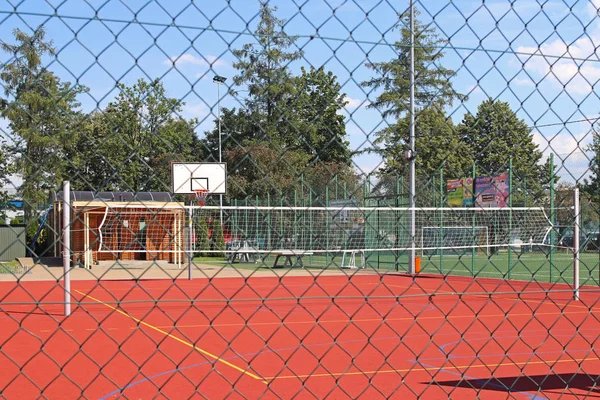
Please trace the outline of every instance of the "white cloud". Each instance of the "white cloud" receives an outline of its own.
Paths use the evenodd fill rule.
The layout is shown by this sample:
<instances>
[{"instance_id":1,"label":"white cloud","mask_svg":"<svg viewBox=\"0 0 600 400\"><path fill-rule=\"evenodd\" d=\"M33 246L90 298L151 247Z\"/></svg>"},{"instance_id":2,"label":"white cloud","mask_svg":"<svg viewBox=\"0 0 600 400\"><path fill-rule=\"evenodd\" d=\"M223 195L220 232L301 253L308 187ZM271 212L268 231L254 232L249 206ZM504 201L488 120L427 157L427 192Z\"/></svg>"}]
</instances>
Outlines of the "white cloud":
<instances>
[{"instance_id":1,"label":"white cloud","mask_svg":"<svg viewBox=\"0 0 600 400\"><path fill-rule=\"evenodd\" d=\"M519 86L535 86L535 83L529 78L516 78L512 80L511 83L516 85Z\"/></svg>"},{"instance_id":2,"label":"white cloud","mask_svg":"<svg viewBox=\"0 0 600 400\"><path fill-rule=\"evenodd\" d=\"M597 17L600 9L600 0L590 0L588 4L587 5L587 13L588 11L590 17L593 18Z\"/></svg>"},{"instance_id":3,"label":"white cloud","mask_svg":"<svg viewBox=\"0 0 600 400\"><path fill-rule=\"evenodd\" d=\"M468 85L466 89L466 94L470 96L471 96L484 93L479 85Z\"/></svg>"},{"instance_id":4,"label":"white cloud","mask_svg":"<svg viewBox=\"0 0 600 400\"><path fill-rule=\"evenodd\" d=\"M347 109L355 109L362 105L363 106L365 106L367 103L358 99L355 99L348 96L344 96L346 97L344 99L347 103L345 107Z\"/></svg>"},{"instance_id":5,"label":"white cloud","mask_svg":"<svg viewBox=\"0 0 600 400\"><path fill-rule=\"evenodd\" d=\"M539 131L535 130L532 134L534 143L538 145L540 150L542 150L547 156L551 153L562 155L567 155L576 152L584 152L592 140L592 136L590 132L584 132L576 134L571 134L567 132L556 134L552 134L547 137L541 134Z\"/></svg>"},{"instance_id":6,"label":"white cloud","mask_svg":"<svg viewBox=\"0 0 600 400\"><path fill-rule=\"evenodd\" d=\"M183 107L183 112L186 117L197 118L201 120L207 116L211 112L205 104L199 103L201 104L185 104Z\"/></svg>"},{"instance_id":7,"label":"white cloud","mask_svg":"<svg viewBox=\"0 0 600 400\"><path fill-rule=\"evenodd\" d=\"M517 48L520 60L524 63L524 68L533 75L540 78L540 83L549 83L558 88L563 88L570 93L585 95L593 91L595 87L600 87L600 69L598 65L599 57L595 50L600 44L600 32L596 30L589 35L576 40L573 44L567 45L561 38L549 43L542 44L539 48L522 46ZM600 0L595 0L599 5Z\"/></svg>"},{"instance_id":8,"label":"white cloud","mask_svg":"<svg viewBox=\"0 0 600 400\"><path fill-rule=\"evenodd\" d=\"M199 57L193 55L188 53L177 56L173 56L163 62L166 65L173 66L192 65L203 66L222 67L228 67L229 65L225 60L220 59L213 55L203 55Z\"/></svg>"},{"instance_id":9,"label":"white cloud","mask_svg":"<svg viewBox=\"0 0 600 400\"><path fill-rule=\"evenodd\" d=\"M533 141L537 144L544 155L541 162L545 162L551 153L555 153L554 164L558 166L556 172L562 182L569 182L580 181L589 175L589 161L592 156L587 149L593 138L590 132L584 132L573 135L569 133L552 134L546 137L537 131L533 131Z\"/></svg>"}]
</instances>

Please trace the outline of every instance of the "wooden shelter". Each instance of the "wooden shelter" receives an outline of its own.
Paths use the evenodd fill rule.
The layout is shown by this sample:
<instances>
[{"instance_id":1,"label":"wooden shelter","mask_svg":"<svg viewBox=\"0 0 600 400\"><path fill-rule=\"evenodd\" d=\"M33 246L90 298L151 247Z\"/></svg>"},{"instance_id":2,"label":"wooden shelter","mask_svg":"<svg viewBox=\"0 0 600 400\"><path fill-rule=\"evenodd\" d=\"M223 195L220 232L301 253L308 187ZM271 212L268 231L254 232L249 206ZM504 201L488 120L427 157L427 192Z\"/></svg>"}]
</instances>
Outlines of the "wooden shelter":
<instances>
[{"instance_id":1,"label":"wooden shelter","mask_svg":"<svg viewBox=\"0 0 600 400\"><path fill-rule=\"evenodd\" d=\"M164 192L146 192L142 193L120 192L84 192L72 191L71 196L71 252L73 256L73 262L89 268L98 261L111 260L162 260L181 265L184 259L185 241L185 209L183 203L173 201L171 194ZM62 192L55 192L52 197L52 209L48 217L49 238L54 245L53 250L55 257L60 257L63 249L61 240L63 207Z\"/></svg>"}]
</instances>

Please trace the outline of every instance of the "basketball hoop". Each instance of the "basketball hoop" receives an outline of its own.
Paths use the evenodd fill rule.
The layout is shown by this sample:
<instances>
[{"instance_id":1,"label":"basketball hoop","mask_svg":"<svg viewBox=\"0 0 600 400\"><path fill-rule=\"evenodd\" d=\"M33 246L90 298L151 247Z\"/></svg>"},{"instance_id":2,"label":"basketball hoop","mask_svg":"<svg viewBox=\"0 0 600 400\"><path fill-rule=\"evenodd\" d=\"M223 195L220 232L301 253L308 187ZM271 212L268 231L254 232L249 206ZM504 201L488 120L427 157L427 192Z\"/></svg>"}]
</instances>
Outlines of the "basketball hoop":
<instances>
[{"instance_id":1,"label":"basketball hoop","mask_svg":"<svg viewBox=\"0 0 600 400\"><path fill-rule=\"evenodd\" d=\"M198 206L204 206L208 194L208 190L202 189L198 189L200 190L194 190L196 199Z\"/></svg>"}]
</instances>

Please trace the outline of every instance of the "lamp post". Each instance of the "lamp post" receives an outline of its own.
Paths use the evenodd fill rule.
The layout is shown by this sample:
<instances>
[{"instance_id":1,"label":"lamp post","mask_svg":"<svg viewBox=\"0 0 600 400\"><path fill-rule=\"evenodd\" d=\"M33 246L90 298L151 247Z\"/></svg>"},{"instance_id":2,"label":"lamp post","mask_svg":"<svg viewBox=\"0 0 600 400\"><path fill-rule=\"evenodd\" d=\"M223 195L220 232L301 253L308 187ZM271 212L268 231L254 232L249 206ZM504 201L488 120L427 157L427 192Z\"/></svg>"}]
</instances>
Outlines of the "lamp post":
<instances>
[{"instance_id":1,"label":"lamp post","mask_svg":"<svg viewBox=\"0 0 600 400\"><path fill-rule=\"evenodd\" d=\"M220 106L220 86L226 82L227 78L216 74L213 78L213 82L217 84L218 92L218 100L217 98L218 104L218 145L219 163L223 162L222 161L222 146L221 129ZM223 213L222 209L223 205L223 201L222 194L219 194L219 202L220 208L219 207L220 222L223 226Z\"/></svg>"}]
</instances>

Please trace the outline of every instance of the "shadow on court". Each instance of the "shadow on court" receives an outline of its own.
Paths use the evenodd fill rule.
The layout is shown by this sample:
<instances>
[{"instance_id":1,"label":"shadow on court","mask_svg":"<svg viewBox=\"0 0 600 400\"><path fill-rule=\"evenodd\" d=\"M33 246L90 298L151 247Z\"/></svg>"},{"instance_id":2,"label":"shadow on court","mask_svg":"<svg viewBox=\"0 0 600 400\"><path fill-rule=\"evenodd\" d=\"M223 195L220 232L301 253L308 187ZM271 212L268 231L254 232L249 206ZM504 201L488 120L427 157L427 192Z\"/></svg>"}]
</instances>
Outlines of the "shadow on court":
<instances>
[{"instance_id":1,"label":"shadow on court","mask_svg":"<svg viewBox=\"0 0 600 400\"><path fill-rule=\"evenodd\" d=\"M447 387L455 387L511 393L526 392L531 393L555 390L564 391L565 394L569 394L573 391L584 391L588 397L593 393L598 394L598 396L593 396L600 398L600 375L581 373L575 373L553 374L552 373L545 375L525 375L497 378L468 379L445 381L434 381L434 384Z\"/></svg>"}]
</instances>

